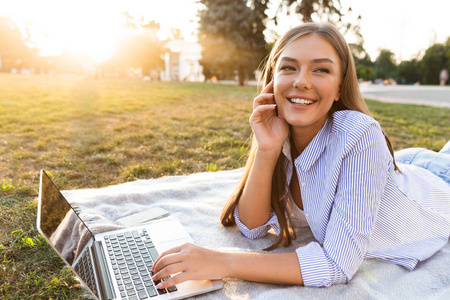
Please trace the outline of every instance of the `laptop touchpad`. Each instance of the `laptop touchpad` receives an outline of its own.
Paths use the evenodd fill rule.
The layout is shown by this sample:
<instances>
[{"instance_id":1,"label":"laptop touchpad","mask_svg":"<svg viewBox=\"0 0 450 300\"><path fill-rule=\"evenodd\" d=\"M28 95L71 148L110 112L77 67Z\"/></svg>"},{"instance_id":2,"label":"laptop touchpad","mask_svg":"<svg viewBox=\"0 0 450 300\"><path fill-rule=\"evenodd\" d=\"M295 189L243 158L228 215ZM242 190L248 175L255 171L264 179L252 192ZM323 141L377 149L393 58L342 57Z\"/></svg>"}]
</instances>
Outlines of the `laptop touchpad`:
<instances>
[{"instance_id":1,"label":"laptop touchpad","mask_svg":"<svg viewBox=\"0 0 450 300\"><path fill-rule=\"evenodd\" d=\"M172 241L182 239L186 239L186 242L193 242L186 230L183 226L179 221L174 219L168 218L169 219L152 222L146 226L152 239L156 243L160 243Z\"/></svg>"}]
</instances>

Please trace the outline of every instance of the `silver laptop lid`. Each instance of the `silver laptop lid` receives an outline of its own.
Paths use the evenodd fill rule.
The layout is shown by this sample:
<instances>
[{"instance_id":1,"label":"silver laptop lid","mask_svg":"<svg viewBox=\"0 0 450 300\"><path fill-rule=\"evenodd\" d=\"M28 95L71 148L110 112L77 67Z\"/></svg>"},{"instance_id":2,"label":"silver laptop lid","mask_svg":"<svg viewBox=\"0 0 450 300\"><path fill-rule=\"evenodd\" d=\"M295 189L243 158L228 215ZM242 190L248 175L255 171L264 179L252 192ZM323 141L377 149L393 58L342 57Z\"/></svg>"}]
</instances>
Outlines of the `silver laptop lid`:
<instances>
[{"instance_id":1,"label":"silver laptop lid","mask_svg":"<svg viewBox=\"0 0 450 300\"><path fill-rule=\"evenodd\" d=\"M62 257L69 265L73 265L78 255L89 240L93 236L92 233L51 180L45 171L41 170L39 194L39 201L37 219L37 227L51 245Z\"/></svg>"}]
</instances>

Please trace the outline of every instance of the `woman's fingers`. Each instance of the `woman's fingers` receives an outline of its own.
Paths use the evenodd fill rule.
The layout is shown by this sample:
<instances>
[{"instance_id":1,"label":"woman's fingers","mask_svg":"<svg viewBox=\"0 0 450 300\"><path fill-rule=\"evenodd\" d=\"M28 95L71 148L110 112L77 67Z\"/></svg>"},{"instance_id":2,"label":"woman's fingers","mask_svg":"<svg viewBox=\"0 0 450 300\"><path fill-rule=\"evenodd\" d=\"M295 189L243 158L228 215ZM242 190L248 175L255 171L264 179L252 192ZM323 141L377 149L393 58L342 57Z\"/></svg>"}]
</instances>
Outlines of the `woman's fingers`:
<instances>
[{"instance_id":1,"label":"woman's fingers","mask_svg":"<svg viewBox=\"0 0 450 300\"><path fill-rule=\"evenodd\" d=\"M268 104L274 104L275 102L273 93L263 93L254 98L253 105L253 109L256 109L258 106Z\"/></svg>"},{"instance_id":2,"label":"woman's fingers","mask_svg":"<svg viewBox=\"0 0 450 300\"><path fill-rule=\"evenodd\" d=\"M171 287L186 281L189 280L188 274L187 274L183 272L178 274L167 278L162 281L156 286L158 289L162 289Z\"/></svg>"},{"instance_id":3,"label":"woman's fingers","mask_svg":"<svg viewBox=\"0 0 450 300\"><path fill-rule=\"evenodd\" d=\"M161 287L167 287L189 280L212 279L222 278L219 275L225 273L224 264L220 263L223 258L220 252L204 248L188 243L169 250L163 253L156 261L152 270L155 273L152 278L153 281L163 280ZM172 279L167 278L173 275Z\"/></svg>"},{"instance_id":4,"label":"woman's fingers","mask_svg":"<svg viewBox=\"0 0 450 300\"><path fill-rule=\"evenodd\" d=\"M273 79L262 91L258 96L254 98L253 105L253 109L254 109L260 105L267 104L273 104L275 103L273 91Z\"/></svg>"},{"instance_id":5,"label":"woman's fingers","mask_svg":"<svg viewBox=\"0 0 450 300\"><path fill-rule=\"evenodd\" d=\"M261 93L273 93L273 88L274 80L272 79L266 86L262 91Z\"/></svg>"},{"instance_id":6,"label":"woman's fingers","mask_svg":"<svg viewBox=\"0 0 450 300\"><path fill-rule=\"evenodd\" d=\"M264 104L266 105L261 105L256 108L255 107L255 111L259 111L259 112L275 110L275 109L277 105L275 104Z\"/></svg>"},{"instance_id":7,"label":"woman's fingers","mask_svg":"<svg viewBox=\"0 0 450 300\"><path fill-rule=\"evenodd\" d=\"M180 256L178 251L174 253L164 254L160 256L153 266L152 269L153 272L158 274L168 266L172 266L181 261L181 260ZM158 275L159 279L171 274L164 275L163 273L162 276ZM170 271L176 271L171 267L168 271L166 268L165 272Z\"/></svg>"},{"instance_id":8,"label":"woman's fingers","mask_svg":"<svg viewBox=\"0 0 450 300\"><path fill-rule=\"evenodd\" d=\"M276 104L269 104L265 105L261 105L255 108L249 119L251 125L252 124L262 122L264 119L263 113L266 112L270 111L274 111L276 108Z\"/></svg>"},{"instance_id":9,"label":"woman's fingers","mask_svg":"<svg viewBox=\"0 0 450 300\"><path fill-rule=\"evenodd\" d=\"M181 272L185 271L181 264L185 258L185 255L183 255L183 249L188 249L193 245L188 243L187 243L182 245L175 247L163 252L153 264L152 271L155 273L152 279L159 280L177 272Z\"/></svg>"},{"instance_id":10,"label":"woman's fingers","mask_svg":"<svg viewBox=\"0 0 450 300\"><path fill-rule=\"evenodd\" d=\"M169 264L165 266L155 274L152 276L152 280L157 281L166 278L171 275L185 271L183 263L179 262L174 263L170 264Z\"/></svg>"},{"instance_id":11,"label":"woman's fingers","mask_svg":"<svg viewBox=\"0 0 450 300\"><path fill-rule=\"evenodd\" d=\"M183 246L177 246L173 248L172 248L161 253L157 259L154 263L152 267L152 271L159 270L159 268L157 268L157 265L161 265L160 263L161 259L162 259L170 255L171 254L179 253L181 251L182 247Z\"/></svg>"}]
</instances>

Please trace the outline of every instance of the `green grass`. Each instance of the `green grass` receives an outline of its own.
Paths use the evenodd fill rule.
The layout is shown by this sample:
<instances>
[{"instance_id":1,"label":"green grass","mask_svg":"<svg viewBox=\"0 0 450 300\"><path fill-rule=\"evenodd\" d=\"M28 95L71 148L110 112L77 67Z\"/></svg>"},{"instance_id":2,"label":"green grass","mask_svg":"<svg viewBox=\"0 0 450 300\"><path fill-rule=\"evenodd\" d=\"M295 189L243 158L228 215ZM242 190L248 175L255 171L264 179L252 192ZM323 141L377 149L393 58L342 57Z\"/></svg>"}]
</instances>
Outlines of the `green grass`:
<instances>
[{"instance_id":1,"label":"green grass","mask_svg":"<svg viewBox=\"0 0 450 300\"><path fill-rule=\"evenodd\" d=\"M378 120L384 130L388 135L395 150L398 150L409 147L424 147L438 152L448 140L450 131L450 108L441 108L426 106L398 104L366 100L374 118Z\"/></svg>"},{"instance_id":2,"label":"green grass","mask_svg":"<svg viewBox=\"0 0 450 300\"><path fill-rule=\"evenodd\" d=\"M39 169L50 170L58 186L63 189L96 188L133 180L199 172L233 169L243 166L250 129L248 122L257 88L198 83L168 83L146 82L128 79L108 79L96 80L73 76L58 77L40 76L0 75L0 299L79 299L81 290L75 280L35 230L36 199L38 191ZM389 135L395 149L418 146L438 150L445 144L450 127L449 121L450 109L384 103L368 101L373 114Z\"/></svg>"}]
</instances>

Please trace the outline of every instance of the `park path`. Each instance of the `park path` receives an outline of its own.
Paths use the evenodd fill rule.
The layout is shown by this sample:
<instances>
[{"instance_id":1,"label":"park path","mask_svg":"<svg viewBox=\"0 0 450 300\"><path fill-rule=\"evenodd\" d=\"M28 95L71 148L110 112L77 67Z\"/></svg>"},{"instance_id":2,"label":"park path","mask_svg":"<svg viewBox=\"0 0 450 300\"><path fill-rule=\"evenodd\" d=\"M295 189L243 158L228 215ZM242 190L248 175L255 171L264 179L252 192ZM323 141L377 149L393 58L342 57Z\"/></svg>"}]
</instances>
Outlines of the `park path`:
<instances>
[{"instance_id":1,"label":"park path","mask_svg":"<svg viewBox=\"0 0 450 300\"><path fill-rule=\"evenodd\" d=\"M442 107L446 107L450 108L450 86L429 86L397 85L375 85L367 83L360 83L360 89L364 97L364 98L387 102L404 103Z\"/></svg>"}]
</instances>

